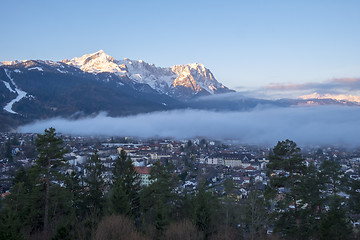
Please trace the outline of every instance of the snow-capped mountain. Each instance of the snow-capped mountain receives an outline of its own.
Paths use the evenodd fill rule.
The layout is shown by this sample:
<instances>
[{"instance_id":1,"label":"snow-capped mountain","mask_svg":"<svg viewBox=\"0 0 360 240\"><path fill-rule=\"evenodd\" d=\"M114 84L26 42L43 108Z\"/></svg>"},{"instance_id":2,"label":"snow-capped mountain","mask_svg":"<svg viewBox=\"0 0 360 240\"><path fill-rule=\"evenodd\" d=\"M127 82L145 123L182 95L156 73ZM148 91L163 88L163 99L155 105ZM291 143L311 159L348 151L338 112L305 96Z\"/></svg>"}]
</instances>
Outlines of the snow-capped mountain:
<instances>
[{"instance_id":1,"label":"snow-capped mountain","mask_svg":"<svg viewBox=\"0 0 360 240\"><path fill-rule=\"evenodd\" d=\"M359 96L340 94L320 94L316 92L315 93L301 96L298 98L307 100L316 99L333 99L339 101L353 102L359 104L360 104L360 98Z\"/></svg>"},{"instance_id":2,"label":"snow-capped mountain","mask_svg":"<svg viewBox=\"0 0 360 240\"><path fill-rule=\"evenodd\" d=\"M88 73L77 67L62 62L37 60L30 60L26 61L3 62L0 66L0 130L6 130L13 129L17 126L35 120L44 119L54 117L82 117L91 115L95 115L101 112L105 112L112 116L120 116L157 111L163 111L187 107L185 104L168 95L159 93L146 84L137 83L125 75L120 76L107 72Z\"/></svg>"},{"instance_id":3,"label":"snow-capped mountain","mask_svg":"<svg viewBox=\"0 0 360 240\"><path fill-rule=\"evenodd\" d=\"M105 112L112 116L125 116L133 114L188 108L199 109L207 109L219 111L238 111L251 109L259 105L291 106L296 105L327 105L331 104L359 106L360 100L356 98L344 99L340 96L323 96L317 95L305 96L301 99L286 99L276 101L268 100L243 98L239 99L233 98L232 94L211 96L220 93L224 93L233 91L217 81L211 71L203 65L198 63L174 66L169 68L158 67L140 60L132 60L128 59L116 60L102 51L69 60L58 61L44 60L28 60L1 62L0 67L0 131L13 129L22 124L36 120L56 117L77 118L75 117L93 116L101 112Z\"/></svg>"},{"instance_id":4,"label":"snow-capped mountain","mask_svg":"<svg viewBox=\"0 0 360 240\"><path fill-rule=\"evenodd\" d=\"M0 114L0 130L10 129L30 121L54 117L79 117L93 115L102 112L106 112L111 116L121 116L156 111L164 111L189 107L191 102L195 97L233 91L217 81L211 72L201 64L176 65L170 68L158 67L140 60L133 60L127 59L117 60L101 51L94 53L88 54L68 60L59 61L45 60L34 60L8 61L0 63L0 103L1 107Z\"/></svg>"},{"instance_id":5,"label":"snow-capped mountain","mask_svg":"<svg viewBox=\"0 0 360 240\"><path fill-rule=\"evenodd\" d=\"M83 55L81 58L76 57L70 60L64 60L63 62L67 64L78 68L86 72L95 74L102 73L111 73L121 77L125 76L137 83L150 85L149 86L153 89L161 93L176 97L179 99L187 99L200 93L203 95L208 95L218 93L229 92L232 91L217 81L209 69L205 68L205 66L197 63L184 65L178 65L168 68L157 67L153 64L147 63L141 60L131 60L126 58L122 60L116 60L101 50L95 53Z\"/></svg>"}]
</instances>

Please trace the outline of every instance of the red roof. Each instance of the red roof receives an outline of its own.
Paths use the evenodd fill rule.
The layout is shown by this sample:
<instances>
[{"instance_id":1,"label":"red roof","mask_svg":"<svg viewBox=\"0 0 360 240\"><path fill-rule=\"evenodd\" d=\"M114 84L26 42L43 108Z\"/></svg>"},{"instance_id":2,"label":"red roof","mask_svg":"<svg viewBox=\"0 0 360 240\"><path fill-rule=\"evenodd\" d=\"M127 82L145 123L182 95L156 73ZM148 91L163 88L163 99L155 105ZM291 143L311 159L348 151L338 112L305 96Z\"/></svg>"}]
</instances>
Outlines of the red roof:
<instances>
[{"instance_id":1,"label":"red roof","mask_svg":"<svg viewBox=\"0 0 360 240\"><path fill-rule=\"evenodd\" d=\"M135 166L135 170L137 173L138 174L150 174L150 172L151 168L149 167L143 167Z\"/></svg>"},{"instance_id":2,"label":"red roof","mask_svg":"<svg viewBox=\"0 0 360 240\"><path fill-rule=\"evenodd\" d=\"M249 166L244 169L246 170L256 170L254 167L250 166Z\"/></svg>"},{"instance_id":3,"label":"red roof","mask_svg":"<svg viewBox=\"0 0 360 240\"><path fill-rule=\"evenodd\" d=\"M1 197L4 198L9 195L10 195L10 192L6 192L4 193L3 194L2 192Z\"/></svg>"}]
</instances>

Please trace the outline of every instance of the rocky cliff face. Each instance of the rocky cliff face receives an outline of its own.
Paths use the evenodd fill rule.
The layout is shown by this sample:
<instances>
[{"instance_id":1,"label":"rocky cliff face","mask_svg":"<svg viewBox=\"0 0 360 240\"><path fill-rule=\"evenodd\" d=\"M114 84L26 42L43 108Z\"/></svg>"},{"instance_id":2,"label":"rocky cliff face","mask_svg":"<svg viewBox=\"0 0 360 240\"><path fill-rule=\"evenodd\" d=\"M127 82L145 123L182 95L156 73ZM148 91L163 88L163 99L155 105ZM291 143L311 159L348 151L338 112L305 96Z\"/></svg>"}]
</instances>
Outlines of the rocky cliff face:
<instances>
[{"instance_id":1,"label":"rocky cliff face","mask_svg":"<svg viewBox=\"0 0 360 240\"><path fill-rule=\"evenodd\" d=\"M187 100L201 93L200 95L209 95L218 93L231 92L227 87L217 81L209 69L205 68L205 66L197 63L184 65L178 65L168 68L157 67L153 64L147 63L141 60L131 60L126 58L122 60L116 60L101 50L92 54L87 54L79 58L74 58L71 60L64 60L63 62L67 64L81 69L82 71L94 74L103 73L111 73L121 77L126 76L134 82L142 84L146 84L156 91L176 98L179 100Z\"/></svg>"}]
</instances>

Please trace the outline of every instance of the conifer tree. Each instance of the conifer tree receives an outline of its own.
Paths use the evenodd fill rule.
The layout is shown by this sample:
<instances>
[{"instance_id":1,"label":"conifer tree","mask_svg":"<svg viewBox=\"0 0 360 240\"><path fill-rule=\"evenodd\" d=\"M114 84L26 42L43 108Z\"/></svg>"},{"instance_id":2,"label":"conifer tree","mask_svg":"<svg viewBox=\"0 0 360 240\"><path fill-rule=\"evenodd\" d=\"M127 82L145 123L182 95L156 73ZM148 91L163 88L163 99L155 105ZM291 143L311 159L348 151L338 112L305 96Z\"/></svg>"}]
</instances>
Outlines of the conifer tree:
<instances>
[{"instance_id":1,"label":"conifer tree","mask_svg":"<svg viewBox=\"0 0 360 240\"><path fill-rule=\"evenodd\" d=\"M8 160L9 162L13 162L14 158L13 160L12 150L11 143L11 139L9 139L5 144L5 156Z\"/></svg>"},{"instance_id":2,"label":"conifer tree","mask_svg":"<svg viewBox=\"0 0 360 240\"><path fill-rule=\"evenodd\" d=\"M14 185L11 190L11 194L5 198L4 208L0 209L0 239L11 239L15 240L20 239L26 239L22 230L22 225L23 227L26 217L26 212L27 208L25 200L26 198L26 190L23 181Z\"/></svg>"},{"instance_id":3,"label":"conifer tree","mask_svg":"<svg viewBox=\"0 0 360 240\"><path fill-rule=\"evenodd\" d=\"M198 230L202 232L207 240L209 236L215 232L216 228L215 222L216 212L219 208L218 204L217 203L217 199L212 196L210 192L205 191L204 187L202 186L201 186L194 199L194 216L193 216L196 227L197 226Z\"/></svg>"},{"instance_id":4,"label":"conifer tree","mask_svg":"<svg viewBox=\"0 0 360 240\"><path fill-rule=\"evenodd\" d=\"M351 179L350 181L349 196L350 194L349 203L350 212L355 215L355 216L360 217L360 179ZM360 177L360 168L358 168L358 174Z\"/></svg>"},{"instance_id":5,"label":"conifer tree","mask_svg":"<svg viewBox=\"0 0 360 240\"><path fill-rule=\"evenodd\" d=\"M156 229L157 235L161 235L165 228L169 223L171 219L171 214L173 211L177 201L176 194L174 193L176 178L172 176L173 167L171 164L165 165L159 162L154 163L150 173L150 179L154 182L149 186L144 188L141 193L141 204L143 216L143 222L145 226L153 225Z\"/></svg>"},{"instance_id":6,"label":"conifer tree","mask_svg":"<svg viewBox=\"0 0 360 240\"><path fill-rule=\"evenodd\" d=\"M306 167L303 162L304 160L301 156L300 150L297 146L296 143L287 139L287 140L280 142L274 147L273 154L269 156L270 162L268 165L268 171L267 173L270 179L270 186L278 191L281 187L283 198L277 202L277 207L281 210L281 214L279 214L278 228L276 229L289 236L300 238L300 230L301 226L299 201L302 197L300 191L301 180L306 172ZM291 205L293 209L290 208Z\"/></svg>"},{"instance_id":7,"label":"conifer tree","mask_svg":"<svg viewBox=\"0 0 360 240\"><path fill-rule=\"evenodd\" d=\"M59 223L69 216L71 198L68 194L68 190L61 186L65 179L61 172L63 164L64 166L63 155L65 151L62 145L62 140L56 136L55 129L51 128L48 130L46 129L44 134L39 134L36 142L37 150L39 154L35 165L26 171L23 167L19 168L15 175L14 184L11 190L11 194L6 198L5 205L7 220L14 222L10 225L14 228L17 226L16 222L22 223L19 227L19 233L26 237L41 232L43 240L49 238L51 234L51 230L54 230ZM50 223L53 228L50 229Z\"/></svg>"},{"instance_id":8,"label":"conifer tree","mask_svg":"<svg viewBox=\"0 0 360 240\"><path fill-rule=\"evenodd\" d=\"M103 176L105 168L101 161L97 152L97 150L95 150L94 154L90 156L85 164L86 175L84 180L86 185L85 204L87 209L94 211L96 215L101 213L102 209L103 209L104 205L103 193L105 185L104 177Z\"/></svg>"},{"instance_id":9,"label":"conifer tree","mask_svg":"<svg viewBox=\"0 0 360 240\"><path fill-rule=\"evenodd\" d=\"M38 137L36 141L36 147L39 154L37 161L37 165L39 168L42 176L42 181L44 185L45 190L44 199L44 214L43 229L45 233L49 231L49 211L50 187L51 183L56 180L63 180L61 174L59 173L59 169L65 162L63 157L66 152L63 146L63 142L61 138L57 137L54 128L45 129L44 134L38 134Z\"/></svg>"},{"instance_id":10,"label":"conifer tree","mask_svg":"<svg viewBox=\"0 0 360 240\"><path fill-rule=\"evenodd\" d=\"M140 181L139 176L136 172L132 162L131 158L127 156L126 151L122 150L117 158L115 163L113 173L113 185L110 194L109 198L110 204L110 212L113 214L123 214L132 217L137 217L139 210L139 201Z\"/></svg>"},{"instance_id":11,"label":"conifer tree","mask_svg":"<svg viewBox=\"0 0 360 240\"><path fill-rule=\"evenodd\" d=\"M342 199L339 196L331 197L331 201L329 206L329 210L324 214L325 216L321 219L320 228L320 239L325 240L332 240L341 239L345 240L347 239L351 239L351 226L347 217L346 212L342 203Z\"/></svg>"},{"instance_id":12,"label":"conifer tree","mask_svg":"<svg viewBox=\"0 0 360 240\"><path fill-rule=\"evenodd\" d=\"M327 188L332 192L332 196L335 197L339 192L344 191L345 191L347 186L346 184L348 181L345 176L343 170L342 172L341 167L339 163L333 160L324 160L321 165L320 168L320 176L322 179Z\"/></svg>"},{"instance_id":13,"label":"conifer tree","mask_svg":"<svg viewBox=\"0 0 360 240\"><path fill-rule=\"evenodd\" d=\"M104 173L105 168L101 161L96 149L93 154L89 157L85 163L85 167L84 186L83 190L84 192L84 197L81 208L82 209L81 214L85 230L84 234L86 239L90 239L91 234L100 220L103 214L104 204L104 197L103 193L105 188Z\"/></svg>"},{"instance_id":14,"label":"conifer tree","mask_svg":"<svg viewBox=\"0 0 360 240\"><path fill-rule=\"evenodd\" d=\"M323 187L324 192L327 192L324 199L324 204L328 209L323 215L321 219L320 228L320 239L350 239L351 229L348 218L346 214L347 209L345 208L347 200L338 193L344 192L348 189L349 185L349 181L344 173L341 169L340 165L337 161L333 160L324 160L320 167L320 172L319 174L324 186Z\"/></svg>"}]
</instances>

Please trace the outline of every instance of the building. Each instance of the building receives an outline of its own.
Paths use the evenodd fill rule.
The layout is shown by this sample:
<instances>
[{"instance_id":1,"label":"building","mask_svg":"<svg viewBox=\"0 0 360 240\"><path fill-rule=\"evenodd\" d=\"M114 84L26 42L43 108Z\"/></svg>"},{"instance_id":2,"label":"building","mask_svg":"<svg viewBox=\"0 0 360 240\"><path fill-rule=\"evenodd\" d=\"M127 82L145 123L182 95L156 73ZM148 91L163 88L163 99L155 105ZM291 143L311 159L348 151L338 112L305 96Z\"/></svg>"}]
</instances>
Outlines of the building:
<instances>
[{"instance_id":1,"label":"building","mask_svg":"<svg viewBox=\"0 0 360 240\"><path fill-rule=\"evenodd\" d=\"M148 186L154 181L149 179L150 177L150 173L151 169L150 167L140 166L136 166L134 167L137 174L139 174L140 178L140 185L143 186Z\"/></svg>"}]
</instances>

